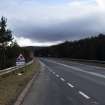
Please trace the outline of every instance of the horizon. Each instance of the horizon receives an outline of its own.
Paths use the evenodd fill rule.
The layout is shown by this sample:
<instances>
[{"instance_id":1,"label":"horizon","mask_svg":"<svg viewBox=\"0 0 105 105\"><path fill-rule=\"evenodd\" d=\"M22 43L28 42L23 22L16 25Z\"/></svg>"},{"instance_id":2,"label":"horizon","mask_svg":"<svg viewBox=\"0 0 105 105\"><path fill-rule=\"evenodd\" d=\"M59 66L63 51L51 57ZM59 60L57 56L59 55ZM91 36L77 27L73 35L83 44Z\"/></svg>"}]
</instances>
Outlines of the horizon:
<instances>
[{"instance_id":1,"label":"horizon","mask_svg":"<svg viewBox=\"0 0 105 105\"><path fill-rule=\"evenodd\" d=\"M101 35L105 36L105 34L101 33L100 34L88 37L82 38L75 40L70 40L72 41L67 40L57 43L55 43L51 45L40 45L36 46L38 45L34 45L30 46L32 45L28 46L20 46L23 47L39 47L43 48L46 47L50 47L59 45L63 44L67 42L69 43L72 42L73 43L78 42L82 40L94 38L99 37Z\"/></svg>"}]
</instances>

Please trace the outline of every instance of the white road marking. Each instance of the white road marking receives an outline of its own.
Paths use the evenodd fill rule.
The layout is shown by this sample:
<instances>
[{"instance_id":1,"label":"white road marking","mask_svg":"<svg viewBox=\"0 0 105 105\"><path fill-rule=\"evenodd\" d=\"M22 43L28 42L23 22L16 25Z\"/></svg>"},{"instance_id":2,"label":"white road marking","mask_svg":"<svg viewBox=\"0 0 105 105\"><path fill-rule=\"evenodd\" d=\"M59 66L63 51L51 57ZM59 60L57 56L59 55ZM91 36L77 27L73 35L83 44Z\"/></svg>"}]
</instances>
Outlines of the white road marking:
<instances>
[{"instance_id":1,"label":"white road marking","mask_svg":"<svg viewBox=\"0 0 105 105\"><path fill-rule=\"evenodd\" d=\"M56 77L59 77L59 75L56 75Z\"/></svg>"},{"instance_id":2,"label":"white road marking","mask_svg":"<svg viewBox=\"0 0 105 105\"><path fill-rule=\"evenodd\" d=\"M95 101L90 103L94 104L92 105L99 105L99 103Z\"/></svg>"},{"instance_id":3,"label":"white road marking","mask_svg":"<svg viewBox=\"0 0 105 105\"><path fill-rule=\"evenodd\" d=\"M61 77L60 79L64 82L65 80Z\"/></svg>"},{"instance_id":4,"label":"white road marking","mask_svg":"<svg viewBox=\"0 0 105 105\"><path fill-rule=\"evenodd\" d=\"M45 65L40 59L39 61L43 68L44 66L45 68Z\"/></svg>"},{"instance_id":5,"label":"white road marking","mask_svg":"<svg viewBox=\"0 0 105 105\"><path fill-rule=\"evenodd\" d=\"M85 98L88 99L90 99L90 97L81 91L77 92Z\"/></svg>"},{"instance_id":6,"label":"white road marking","mask_svg":"<svg viewBox=\"0 0 105 105\"><path fill-rule=\"evenodd\" d=\"M75 64L78 64L83 66L88 66L88 67L91 67L96 69L104 69L105 70L105 68L104 67L99 67L94 65L88 65L88 64L79 63L79 62L77 63L76 61ZM87 60L87 61L93 61L94 62L94 60ZM66 61L66 62L70 62L70 61ZM78 60L78 59L77 59ZM71 61L72 62L72 61ZM74 63L74 62L73 62Z\"/></svg>"},{"instance_id":7,"label":"white road marking","mask_svg":"<svg viewBox=\"0 0 105 105\"><path fill-rule=\"evenodd\" d=\"M54 74L53 70L51 68L46 65L45 65L49 70L51 72Z\"/></svg>"},{"instance_id":8,"label":"white road marking","mask_svg":"<svg viewBox=\"0 0 105 105\"><path fill-rule=\"evenodd\" d=\"M67 85L72 88L74 88L74 86L72 84L68 82Z\"/></svg>"},{"instance_id":9,"label":"white road marking","mask_svg":"<svg viewBox=\"0 0 105 105\"><path fill-rule=\"evenodd\" d=\"M98 73L91 72L85 71L82 69L72 66L67 65L60 63L49 60L47 61L49 61L53 63L54 63L65 66L66 67L70 68L76 71L80 71L86 73L97 76L105 78L105 76ZM90 97L83 92L82 91L78 91L78 93L82 96L87 99L90 99ZM50 69L47 65L47 67L51 73L52 72L54 74L56 74L56 77L60 77L59 75L58 75L54 72L52 71L54 70ZM74 88L74 87L71 83L67 82L67 85L72 88ZM61 81L65 82L65 79L61 77L60 80L61 78ZM44 66L44 65L43 64L43 66Z\"/></svg>"},{"instance_id":10,"label":"white road marking","mask_svg":"<svg viewBox=\"0 0 105 105\"><path fill-rule=\"evenodd\" d=\"M68 68L73 69L73 70L82 72L88 74L99 77L104 78L105 78L105 75L98 73L86 71L82 69L72 66L67 65L65 64L59 63L55 61L49 60L47 60L47 61L57 64L61 65Z\"/></svg>"}]
</instances>

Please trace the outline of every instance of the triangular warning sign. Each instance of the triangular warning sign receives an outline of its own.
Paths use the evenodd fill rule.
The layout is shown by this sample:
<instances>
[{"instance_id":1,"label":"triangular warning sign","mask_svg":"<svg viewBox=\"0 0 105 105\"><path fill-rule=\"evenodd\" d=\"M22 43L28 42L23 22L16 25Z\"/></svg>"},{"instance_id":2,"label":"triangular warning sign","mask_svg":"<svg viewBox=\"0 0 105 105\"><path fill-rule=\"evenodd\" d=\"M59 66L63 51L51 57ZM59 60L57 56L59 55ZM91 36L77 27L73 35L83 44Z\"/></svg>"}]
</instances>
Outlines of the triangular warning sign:
<instances>
[{"instance_id":1,"label":"triangular warning sign","mask_svg":"<svg viewBox=\"0 0 105 105\"><path fill-rule=\"evenodd\" d=\"M24 56L21 54L17 57L17 60L25 60Z\"/></svg>"}]
</instances>

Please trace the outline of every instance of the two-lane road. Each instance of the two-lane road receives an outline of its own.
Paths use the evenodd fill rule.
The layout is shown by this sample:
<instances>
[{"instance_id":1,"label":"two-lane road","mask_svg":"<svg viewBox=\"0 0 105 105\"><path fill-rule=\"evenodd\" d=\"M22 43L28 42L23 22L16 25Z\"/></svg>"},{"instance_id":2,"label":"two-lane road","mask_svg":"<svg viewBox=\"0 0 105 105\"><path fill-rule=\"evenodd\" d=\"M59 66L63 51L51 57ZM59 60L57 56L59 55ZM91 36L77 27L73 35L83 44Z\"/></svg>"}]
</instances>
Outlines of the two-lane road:
<instances>
[{"instance_id":1,"label":"two-lane road","mask_svg":"<svg viewBox=\"0 0 105 105\"><path fill-rule=\"evenodd\" d=\"M41 59L41 61L43 64L43 69L40 74L36 81L34 81L33 85L25 98L22 105L105 105L105 68L87 65L73 62L69 62L58 59L44 59L45 58Z\"/></svg>"}]
</instances>

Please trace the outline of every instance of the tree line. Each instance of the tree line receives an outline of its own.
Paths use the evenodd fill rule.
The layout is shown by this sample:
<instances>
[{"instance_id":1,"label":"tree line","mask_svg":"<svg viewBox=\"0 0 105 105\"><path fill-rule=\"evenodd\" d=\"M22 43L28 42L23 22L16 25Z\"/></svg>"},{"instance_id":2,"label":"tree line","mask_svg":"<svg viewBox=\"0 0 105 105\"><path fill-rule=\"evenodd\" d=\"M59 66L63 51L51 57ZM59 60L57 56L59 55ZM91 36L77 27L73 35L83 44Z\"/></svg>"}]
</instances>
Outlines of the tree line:
<instances>
[{"instance_id":1,"label":"tree line","mask_svg":"<svg viewBox=\"0 0 105 105\"><path fill-rule=\"evenodd\" d=\"M8 67L13 66L15 65L16 59L19 55L20 53L23 54L26 59L26 62L30 60L31 59L30 54L31 51L28 49L24 47L24 48L19 46L16 41L15 42L12 34L12 31L11 30L7 28L7 19L5 17L1 17L0 24L0 69L3 69Z\"/></svg>"},{"instance_id":2,"label":"tree line","mask_svg":"<svg viewBox=\"0 0 105 105\"><path fill-rule=\"evenodd\" d=\"M35 50L35 56L48 57L58 57L62 58L64 57L76 59L81 59L96 60L105 60L105 36L104 34L100 34L97 36L91 37L79 40L73 41L66 41L63 43L56 45L48 47L43 47L39 49Z\"/></svg>"}]
</instances>

